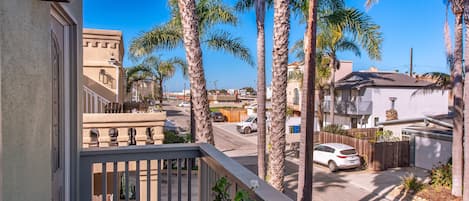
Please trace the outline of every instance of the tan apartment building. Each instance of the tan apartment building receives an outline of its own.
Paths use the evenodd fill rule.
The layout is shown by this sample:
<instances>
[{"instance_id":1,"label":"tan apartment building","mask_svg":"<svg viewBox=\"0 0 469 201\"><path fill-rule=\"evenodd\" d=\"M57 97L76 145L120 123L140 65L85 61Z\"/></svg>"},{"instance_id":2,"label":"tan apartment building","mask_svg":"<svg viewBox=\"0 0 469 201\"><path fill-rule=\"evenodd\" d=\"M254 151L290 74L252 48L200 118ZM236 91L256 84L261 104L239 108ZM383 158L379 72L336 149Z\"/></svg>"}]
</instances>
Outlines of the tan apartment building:
<instances>
[{"instance_id":1,"label":"tan apartment building","mask_svg":"<svg viewBox=\"0 0 469 201\"><path fill-rule=\"evenodd\" d=\"M122 31L112 30L83 29L83 88L84 92L83 97L83 108L85 113L100 113L104 112L104 105L113 102L122 103L124 102L126 90L125 86L125 72L122 66L124 52L122 35Z\"/></svg>"},{"instance_id":2,"label":"tan apartment building","mask_svg":"<svg viewBox=\"0 0 469 201\"><path fill-rule=\"evenodd\" d=\"M293 74L298 73L302 74L304 70L304 62L294 62L288 65L288 75L289 77L287 85L287 103L288 107L296 111L300 111L301 105L302 79L298 79L298 76L293 76ZM340 68L336 71L335 78L335 82L341 79L352 72L353 68L353 61L340 61Z\"/></svg>"}]
</instances>

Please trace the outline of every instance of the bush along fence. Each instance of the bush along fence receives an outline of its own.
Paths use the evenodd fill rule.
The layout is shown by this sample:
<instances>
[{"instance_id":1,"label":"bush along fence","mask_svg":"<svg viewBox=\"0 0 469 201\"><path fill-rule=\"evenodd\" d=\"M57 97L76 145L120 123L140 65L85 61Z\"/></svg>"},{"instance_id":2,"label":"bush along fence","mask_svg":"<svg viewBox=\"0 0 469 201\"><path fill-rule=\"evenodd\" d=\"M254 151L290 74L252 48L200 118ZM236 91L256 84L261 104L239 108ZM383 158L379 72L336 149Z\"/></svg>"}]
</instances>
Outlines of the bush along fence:
<instances>
[{"instance_id":1,"label":"bush along fence","mask_svg":"<svg viewBox=\"0 0 469 201\"><path fill-rule=\"evenodd\" d=\"M376 171L380 171L385 170L389 168L404 167L408 167L410 158L410 148L409 141L376 142L374 139L360 139L352 137L325 132L316 132L314 137L316 143L340 143L348 145L354 147L359 155L362 157L362 163L370 170Z\"/></svg>"}]
</instances>

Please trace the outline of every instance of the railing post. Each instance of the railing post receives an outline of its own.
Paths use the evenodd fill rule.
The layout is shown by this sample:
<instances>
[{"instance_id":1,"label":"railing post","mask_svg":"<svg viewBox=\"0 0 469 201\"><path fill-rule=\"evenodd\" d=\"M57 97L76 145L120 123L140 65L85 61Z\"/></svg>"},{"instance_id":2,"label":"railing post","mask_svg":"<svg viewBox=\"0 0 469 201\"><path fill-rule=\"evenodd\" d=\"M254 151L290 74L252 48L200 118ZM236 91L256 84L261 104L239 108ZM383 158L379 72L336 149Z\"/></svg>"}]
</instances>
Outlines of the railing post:
<instances>
[{"instance_id":1,"label":"railing post","mask_svg":"<svg viewBox=\"0 0 469 201\"><path fill-rule=\"evenodd\" d=\"M163 126L158 126L154 128L155 134L154 132L153 138L154 144L163 144L164 136L163 130Z\"/></svg>"},{"instance_id":2,"label":"railing post","mask_svg":"<svg viewBox=\"0 0 469 201\"><path fill-rule=\"evenodd\" d=\"M83 148L89 148L91 143L92 143L92 139L90 135L90 129L84 128L82 130L83 141L82 144Z\"/></svg>"},{"instance_id":3,"label":"railing post","mask_svg":"<svg viewBox=\"0 0 469 201\"><path fill-rule=\"evenodd\" d=\"M118 142L118 146L127 146L129 145L129 141L128 128L117 128L118 132L117 140Z\"/></svg>"},{"instance_id":4,"label":"railing post","mask_svg":"<svg viewBox=\"0 0 469 201\"><path fill-rule=\"evenodd\" d=\"M139 127L135 128L136 130L136 134L135 138L136 142L136 145L146 145L147 136L146 134L146 130L148 130L144 127Z\"/></svg>"},{"instance_id":5,"label":"railing post","mask_svg":"<svg viewBox=\"0 0 469 201\"><path fill-rule=\"evenodd\" d=\"M99 131L99 138L98 136L99 147L109 147L110 145L111 139L109 135L109 129L105 128L100 128L98 129Z\"/></svg>"}]
</instances>

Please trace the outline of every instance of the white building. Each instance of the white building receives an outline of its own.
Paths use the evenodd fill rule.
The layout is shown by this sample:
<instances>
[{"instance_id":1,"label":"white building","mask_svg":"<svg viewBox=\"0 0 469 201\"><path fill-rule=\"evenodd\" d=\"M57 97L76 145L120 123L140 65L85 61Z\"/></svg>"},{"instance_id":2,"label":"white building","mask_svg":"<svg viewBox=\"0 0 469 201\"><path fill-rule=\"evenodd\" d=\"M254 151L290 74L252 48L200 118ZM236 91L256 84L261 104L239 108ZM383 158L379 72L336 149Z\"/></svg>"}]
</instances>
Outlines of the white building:
<instances>
[{"instance_id":1,"label":"white building","mask_svg":"<svg viewBox=\"0 0 469 201\"><path fill-rule=\"evenodd\" d=\"M435 91L431 93L417 93L417 91L423 89L431 84L430 82L418 80L405 74L386 72L353 72L336 83L335 119L333 123L342 125L346 128L364 128L375 127L378 123L386 120L386 111L393 108L398 112L398 119L420 118L424 116L442 114L448 113L448 91ZM325 118L326 124L330 124L329 106L330 100L330 96L326 96L325 107Z\"/></svg>"}]
</instances>

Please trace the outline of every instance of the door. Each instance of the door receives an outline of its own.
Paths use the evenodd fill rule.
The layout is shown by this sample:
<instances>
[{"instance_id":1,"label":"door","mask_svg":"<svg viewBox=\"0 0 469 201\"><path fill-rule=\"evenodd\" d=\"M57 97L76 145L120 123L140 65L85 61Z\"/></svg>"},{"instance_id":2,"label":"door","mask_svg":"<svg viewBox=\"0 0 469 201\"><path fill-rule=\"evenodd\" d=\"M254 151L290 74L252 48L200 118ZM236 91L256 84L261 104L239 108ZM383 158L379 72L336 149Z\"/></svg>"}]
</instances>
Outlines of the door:
<instances>
[{"instance_id":1,"label":"door","mask_svg":"<svg viewBox=\"0 0 469 201\"><path fill-rule=\"evenodd\" d=\"M52 91L52 141L51 143L52 151L52 201L64 201L65 181L65 143L64 120L64 93L63 80L64 58L64 27L55 17L51 15L51 71L52 81L51 85Z\"/></svg>"}]
</instances>

